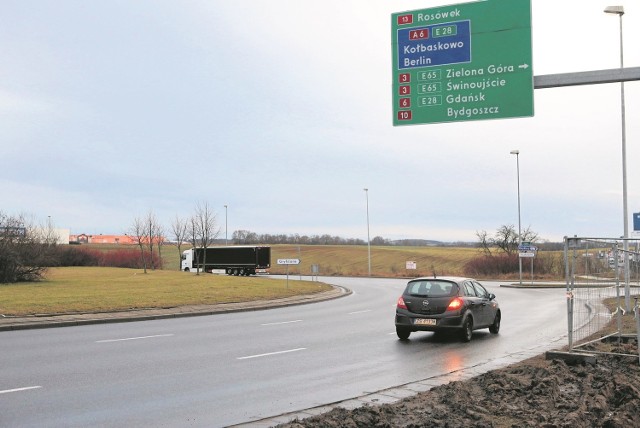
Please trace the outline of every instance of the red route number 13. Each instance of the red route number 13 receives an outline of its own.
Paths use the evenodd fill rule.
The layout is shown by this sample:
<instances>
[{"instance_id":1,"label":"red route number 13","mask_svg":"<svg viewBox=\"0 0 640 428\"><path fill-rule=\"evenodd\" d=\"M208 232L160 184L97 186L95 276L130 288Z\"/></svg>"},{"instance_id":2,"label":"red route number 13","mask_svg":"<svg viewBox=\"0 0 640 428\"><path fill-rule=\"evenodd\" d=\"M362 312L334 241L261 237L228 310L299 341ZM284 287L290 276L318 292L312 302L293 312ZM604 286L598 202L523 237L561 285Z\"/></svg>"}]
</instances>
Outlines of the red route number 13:
<instances>
[{"instance_id":1,"label":"red route number 13","mask_svg":"<svg viewBox=\"0 0 640 428\"><path fill-rule=\"evenodd\" d=\"M413 15L411 14L407 14L405 15L401 15L397 17L397 24L400 25L405 25L413 23Z\"/></svg>"}]
</instances>

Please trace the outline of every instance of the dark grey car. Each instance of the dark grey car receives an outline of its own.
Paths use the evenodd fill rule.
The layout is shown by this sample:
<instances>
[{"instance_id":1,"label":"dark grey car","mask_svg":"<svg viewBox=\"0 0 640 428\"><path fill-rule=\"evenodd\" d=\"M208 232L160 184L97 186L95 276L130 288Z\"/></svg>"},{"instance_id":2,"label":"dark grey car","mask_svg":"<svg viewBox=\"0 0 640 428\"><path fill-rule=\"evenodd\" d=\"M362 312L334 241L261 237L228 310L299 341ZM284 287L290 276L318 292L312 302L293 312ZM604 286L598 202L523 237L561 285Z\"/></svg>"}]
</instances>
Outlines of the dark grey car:
<instances>
[{"instance_id":1,"label":"dark grey car","mask_svg":"<svg viewBox=\"0 0 640 428\"><path fill-rule=\"evenodd\" d=\"M409 281L402 295L398 300L396 309L395 324L398 337L403 340L408 339L411 333L416 331L453 332L459 333L462 340L466 342L470 341L474 330L488 328L493 335L499 333L501 318L501 312L495 295L489 292L477 281L470 278L448 277L420 278Z\"/></svg>"}]
</instances>

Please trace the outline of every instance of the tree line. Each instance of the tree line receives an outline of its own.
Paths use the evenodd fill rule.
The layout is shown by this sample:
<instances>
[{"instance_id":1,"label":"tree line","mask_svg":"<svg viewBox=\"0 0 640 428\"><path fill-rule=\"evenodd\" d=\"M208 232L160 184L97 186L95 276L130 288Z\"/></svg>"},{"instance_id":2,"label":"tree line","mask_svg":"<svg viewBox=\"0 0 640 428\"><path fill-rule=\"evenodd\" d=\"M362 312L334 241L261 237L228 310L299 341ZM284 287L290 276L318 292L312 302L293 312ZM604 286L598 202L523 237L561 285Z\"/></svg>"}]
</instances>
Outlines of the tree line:
<instances>
[{"instance_id":1,"label":"tree line","mask_svg":"<svg viewBox=\"0 0 640 428\"><path fill-rule=\"evenodd\" d=\"M234 244L242 245L259 244L268 244L319 245L365 245L368 243L362 239L348 238L327 234L319 235L311 235L313 236L294 234L260 234L246 230L237 230L232 233L232 240ZM375 236L371 241L371 245L390 245L389 241L379 236Z\"/></svg>"},{"instance_id":2,"label":"tree line","mask_svg":"<svg viewBox=\"0 0 640 428\"><path fill-rule=\"evenodd\" d=\"M46 226L36 226L23 215L12 216L0 211L0 283L42 280L47 267L59 265L62 254L57 249L57 238L50 224ZM143 270L161 268L163 246L171 239L178 248L178 252L182 255L182 247L186 245L205 248L221 244L219 228L216 215L207 202L197 203L190 217L174 217L168 231L151 210L144 216L135 217L127 231L137 244ZM373 237L371 244L377 246L471 246L480 248L480 256L469 267L469 273L487 273L491 271L501 273L512 271L518 260L518 248L519 236L513 225L502 225L492 237L485 231L476 232L478 241L474 243L446 243L416 239L391 241L380 236ZM351 238L344 238L336 235L260 234L247 230L233 231L230 244L235 245L281 244L298 245L367 245L366 240ZM537 242L537 247L555 251L562 243L540 243L538 234L527 228L522 233L522 241ZM204 266L207 260L195 260ZM206 251L202 251L202 257L206 257ZM544 260L536 259L537 264Z\"/></svg>"}]
</instances>

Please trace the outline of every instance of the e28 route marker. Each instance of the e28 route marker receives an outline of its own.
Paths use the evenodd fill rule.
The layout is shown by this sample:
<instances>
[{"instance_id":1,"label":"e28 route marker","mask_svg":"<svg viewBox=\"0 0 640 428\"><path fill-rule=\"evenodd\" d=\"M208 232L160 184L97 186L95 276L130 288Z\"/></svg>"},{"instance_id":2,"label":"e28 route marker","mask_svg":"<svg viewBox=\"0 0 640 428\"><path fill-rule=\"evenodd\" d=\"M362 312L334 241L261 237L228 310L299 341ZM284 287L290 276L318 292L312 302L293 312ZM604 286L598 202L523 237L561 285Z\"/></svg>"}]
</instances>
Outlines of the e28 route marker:
<instances>
[{"instance_id":1,"label":"e28 route marker","mask_svg":"<svg viewBox=\"0 0 640 428\"><path fill-rule=\"evenodd\" d=\"M394 126L406 125L533 116L533 92L534 86L531 41L531 0L487 0L398 13L392 14L393 97Z\"/></svg>"}]
</instances>

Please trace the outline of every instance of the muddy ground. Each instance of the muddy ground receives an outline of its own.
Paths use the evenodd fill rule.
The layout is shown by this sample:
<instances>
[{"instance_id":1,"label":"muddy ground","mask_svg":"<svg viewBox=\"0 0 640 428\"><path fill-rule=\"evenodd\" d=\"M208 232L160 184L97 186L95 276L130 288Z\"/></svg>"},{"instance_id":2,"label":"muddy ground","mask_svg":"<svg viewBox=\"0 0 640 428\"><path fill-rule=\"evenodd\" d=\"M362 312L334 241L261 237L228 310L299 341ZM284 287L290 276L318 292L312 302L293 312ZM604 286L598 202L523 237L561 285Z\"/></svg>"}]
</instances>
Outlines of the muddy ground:
<instances>
[{"instance_id":1,"label":"muddy ground","mask_svg":"<svg viewBox=\"0 0 640 428\"><path fill-rule=\"evenodd\" d=\"M413 428L424 427L640 427L640 365L638 361L636 343L621 344L617 343L599 343L591 347L612 352L636 354L636 357L608 355L597 355L597 364L569 364L561 360L546 360L544 356L539 356L505 368L489 372L469 380L452 382L392 404L362 407L354 410L335 409L325 414L281 425L288 428L317 427L409 427Z\"/></svg>"}]
</instances>

